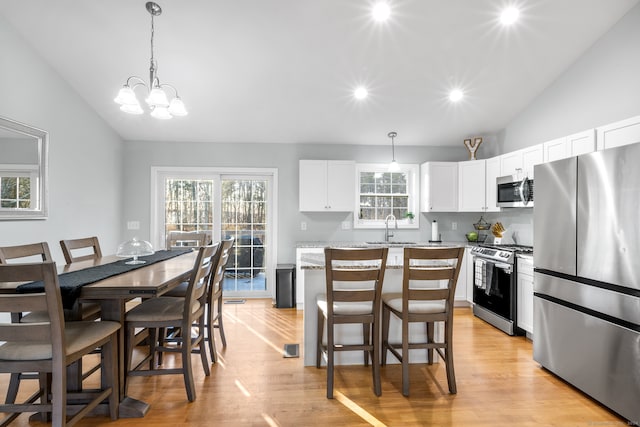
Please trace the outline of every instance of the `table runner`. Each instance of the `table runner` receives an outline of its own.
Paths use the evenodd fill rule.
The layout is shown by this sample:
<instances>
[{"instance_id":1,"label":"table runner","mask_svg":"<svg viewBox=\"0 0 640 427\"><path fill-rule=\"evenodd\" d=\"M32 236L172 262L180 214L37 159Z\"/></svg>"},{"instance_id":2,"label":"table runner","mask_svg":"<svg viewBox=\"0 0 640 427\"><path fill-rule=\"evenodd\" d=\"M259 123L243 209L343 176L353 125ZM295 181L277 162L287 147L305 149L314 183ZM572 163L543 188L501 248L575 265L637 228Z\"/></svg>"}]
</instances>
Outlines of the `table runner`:
<instances>
[{"instance_id":1,"label":"table runner","mask_svg":"<svg viewBox=\"0 0 640 427\"><path fill-rule=\"evenodd\" d=\"M191 249L187 250L163 250L155 252L153 255L138 257L138 259L146 261L146 263L131 265L126 264L131 258L122 259L112 263L96 266L81 270L61 274L58 276L63 306L66 309L72 309L80 294L81 287L120 274L153 264L191 252ZM17 287L17 292L22 293L33 293L44 292L44 285L41 280L36 282L26 283Z\"/></svg>"}]
</instances>

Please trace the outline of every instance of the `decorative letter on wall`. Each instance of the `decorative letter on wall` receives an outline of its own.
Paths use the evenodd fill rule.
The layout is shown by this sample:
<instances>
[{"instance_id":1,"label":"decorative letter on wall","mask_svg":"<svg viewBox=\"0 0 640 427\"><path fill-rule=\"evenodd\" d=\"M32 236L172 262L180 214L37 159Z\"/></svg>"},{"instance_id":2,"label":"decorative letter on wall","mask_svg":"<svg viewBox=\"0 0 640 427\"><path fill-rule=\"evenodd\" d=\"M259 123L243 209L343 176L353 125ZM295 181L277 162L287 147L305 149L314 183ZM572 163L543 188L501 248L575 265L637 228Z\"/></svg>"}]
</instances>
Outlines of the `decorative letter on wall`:
<instances>
[{"instance_id":1,"label":"decorative letter on wall","mask_svg":"<svg viewBox=\"0 0 640 427\"><path fill-rule=\"evenodd\" d=\"M472 144L471 139L466 139L464 140L464 144L467 148L470 154L470 160L476 160L476 152L482 142L482 138L480 137L475 137Z\"/></svg>"}]
</instances>

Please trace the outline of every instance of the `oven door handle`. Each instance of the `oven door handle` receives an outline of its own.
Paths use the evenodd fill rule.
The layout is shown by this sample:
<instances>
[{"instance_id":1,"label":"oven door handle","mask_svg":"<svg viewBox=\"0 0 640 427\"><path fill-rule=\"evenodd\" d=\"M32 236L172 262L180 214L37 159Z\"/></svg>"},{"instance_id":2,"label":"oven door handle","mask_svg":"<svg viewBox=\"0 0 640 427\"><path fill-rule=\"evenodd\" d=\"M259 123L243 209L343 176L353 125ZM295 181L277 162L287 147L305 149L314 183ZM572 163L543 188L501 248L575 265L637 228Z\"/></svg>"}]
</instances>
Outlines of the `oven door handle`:
<instances>
[{"instance_id":1,"label":"oven door handle","mask_svg":"<svg viewBox=\"0 0 640 427\"><path fill-rule=\"evenodd\" d=\"M476 260L481 260L487 262L492 262L495 268L498 268L504 270L509 274L511 274L513 270L513 266L510 264L506 263L494 262L485 258L479 257L475 255L474 256L474 264Z\"/></svg>"},{"instance_id":2,"label":"oven door handle","mask_svg":"<svg viewBox=\"0 0 640 427\"><path fill-rule=\"evenodd\" d=\"M512 266L512 265L505 263L494 263L494 266L497 268L504 270L508 273L511 274L513 269Z\"/></svg>"}]
</instances>

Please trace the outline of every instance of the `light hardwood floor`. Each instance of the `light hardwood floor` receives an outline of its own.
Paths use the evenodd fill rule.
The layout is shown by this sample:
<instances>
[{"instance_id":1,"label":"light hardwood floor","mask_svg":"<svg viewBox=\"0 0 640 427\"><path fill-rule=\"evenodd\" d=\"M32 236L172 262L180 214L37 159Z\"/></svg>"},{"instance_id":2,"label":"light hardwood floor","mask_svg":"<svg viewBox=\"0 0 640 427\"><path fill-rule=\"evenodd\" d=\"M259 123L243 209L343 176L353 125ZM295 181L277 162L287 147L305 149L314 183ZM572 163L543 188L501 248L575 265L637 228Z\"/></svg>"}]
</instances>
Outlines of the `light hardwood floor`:
<instances>
[{"instance_id":1,"label":"light hardwood floor","mask_svg":"<svg viewBox=\"0 0 640 427\"><path fill-rule=\"evenodd\" d=\"M458 394L448 394L444 369L440 364L412 366L411 398L404 398L401 393L401 373L398 364L382 368L383 395L378 398L373 394L370 370L361 366L336 367L335 400L325 398L326 370L303 366L302 358L282 358L284 343L302 343L302 311L272 308L270 300L247 300L246 304L225 304L224 311L228 349L220 351L220 362L213 366L211 377L205 377L197 355L193 356L198 396L194 403L188 403L181 376L137 377L132 380L128 394L151 404L151 408L145 419L124 419L112 422L106 417L85 418L78 426L116 425L121 426L151 425L156 426L363 426L367 425L390 426L603 426L628 425L624 420L538 366L532 359L532 343L522 337L510 337L473 316L468 308L456 308L454 327L454 350ZM15 421L15 426L42 425L36 422L29 423L27 414L23 414ZM1 377L0 391L4 397L8 378Z\"/></svg>"}]
</instances>

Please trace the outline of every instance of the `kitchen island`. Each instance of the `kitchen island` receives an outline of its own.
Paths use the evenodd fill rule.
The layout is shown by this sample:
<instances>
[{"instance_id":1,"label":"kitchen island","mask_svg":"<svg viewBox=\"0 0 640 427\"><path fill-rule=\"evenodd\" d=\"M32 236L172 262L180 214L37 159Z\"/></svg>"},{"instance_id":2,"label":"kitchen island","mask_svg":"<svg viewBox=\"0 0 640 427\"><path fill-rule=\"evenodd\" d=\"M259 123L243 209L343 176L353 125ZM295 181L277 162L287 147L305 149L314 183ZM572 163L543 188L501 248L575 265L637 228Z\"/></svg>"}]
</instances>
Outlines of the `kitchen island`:
<instances>
[{"instance_id":1,"label":"kitchen island","mask_svg":"<svg viewBox=\"0 0 640 427\"><path fill-rule=\"evenodd\" d=\"M326 282L324 263L324 247L328 246L337 247L364 247L379 246L381 244L329 242L323 244L317 243L303 243L298 245L297 266L297 308L304 310L304 366L315 366L317 327L317 310L316 299L317 295L326 292ZM430 244L413 243L409 244L389 243L389 250L383 286L383 292L402 292L403 252L405 246L464 247L464 243ZM358 325L337 325L335 331L336 342L347 344L362 342L362 327ZM362 352L335 352L335 365L362 364L363 360ZM389 335L390 341L399 343L401 336L401 324L395 316L391 316ZM426 329L425 325L413 324L410 327L410 337L419 340L424 340ZM411 355L411 362L426 362L426 351L415 350ZM437 325L435 331L436 339L440 339L442 332L441 325ZM394 357L389 357L387 363L399 363Z\"/></svg>"}]
</instances>

